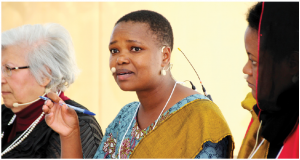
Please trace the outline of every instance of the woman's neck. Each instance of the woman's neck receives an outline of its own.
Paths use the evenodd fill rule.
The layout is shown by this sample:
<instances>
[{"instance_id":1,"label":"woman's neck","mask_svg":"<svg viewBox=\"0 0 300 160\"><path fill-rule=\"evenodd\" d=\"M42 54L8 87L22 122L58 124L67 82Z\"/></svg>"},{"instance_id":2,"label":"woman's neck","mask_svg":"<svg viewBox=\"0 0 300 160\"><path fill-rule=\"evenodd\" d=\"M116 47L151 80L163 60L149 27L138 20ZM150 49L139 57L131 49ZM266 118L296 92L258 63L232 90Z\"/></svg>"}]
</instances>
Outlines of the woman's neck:
<instances>
[{"instance_id":1,"label":"woman's neck","mask_svg":"<svg viewBox=\"0 0 300 160\"><path fill-rule=\"evenodd\" d=\"M148 111L155 110L156 108L160 108L162 109L166 103L169 97L176 82L173 79L169 78L171 79L162 82L155 86L154 88L143 91L138 91L136 92L139 100L141 104L140 108L143 108L143 110ZM163 104L163 106L160 105Z\"/></svg>"},{"instance_id":2,"label":"woman's neck","mask_svg":"<svg viewBox=\"0 0 300 160\"><path fill-rule=\"evenodd\" d=\"M143 129L147 127L155 121L158 117L165 105L168 100L176 82L171 78L168 80L166 80L162 82L157 84L153 89L149 89L144 91L137 91L137 95L139 99L140 103L140 107L138 113L137 120L140 128ZM168 108L169 107L165 108L168 109Z\"/></svg>"}]
</instances>

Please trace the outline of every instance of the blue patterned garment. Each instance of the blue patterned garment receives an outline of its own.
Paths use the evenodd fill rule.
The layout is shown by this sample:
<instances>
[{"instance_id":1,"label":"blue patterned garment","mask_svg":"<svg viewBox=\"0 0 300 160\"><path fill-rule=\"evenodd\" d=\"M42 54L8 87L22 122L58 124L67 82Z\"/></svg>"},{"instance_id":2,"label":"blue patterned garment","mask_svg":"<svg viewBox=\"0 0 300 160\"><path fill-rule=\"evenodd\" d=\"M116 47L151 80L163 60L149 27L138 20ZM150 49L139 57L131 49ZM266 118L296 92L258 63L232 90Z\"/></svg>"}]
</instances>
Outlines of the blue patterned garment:
<instances>
[{"instance_id":1,"label":"blue patterned garment","mask_svg":"<svg viewBox=\"0 0 300 160\"><path fill-rule=\"evenodd\" d=\"M94 158L118 158L119 154L120 145L123 138L124 138L122 145L120 152L120 158L129 158L135 147L145 135L153 129L155 123L153 123L148 127L142 130L138 126L136 119L136 115L134 115L136 111L139 106L139 102L132 102L123 107L116 117L106 130L105 135L102 140L101 144L97 150L96 154L95 154ZM225 158L228 144L227 138L225 138L217 143L213 143L209 141L203 144L203 148L200 152L195 158ZM177 103L162 115L158 122L158 124L168 117L173 113L182 107L186 104L197 99L209 99L203 95L198 94L194 94L183 99ZM126 133L125 138L124 135Z\"/></svg>"}]
</instances>

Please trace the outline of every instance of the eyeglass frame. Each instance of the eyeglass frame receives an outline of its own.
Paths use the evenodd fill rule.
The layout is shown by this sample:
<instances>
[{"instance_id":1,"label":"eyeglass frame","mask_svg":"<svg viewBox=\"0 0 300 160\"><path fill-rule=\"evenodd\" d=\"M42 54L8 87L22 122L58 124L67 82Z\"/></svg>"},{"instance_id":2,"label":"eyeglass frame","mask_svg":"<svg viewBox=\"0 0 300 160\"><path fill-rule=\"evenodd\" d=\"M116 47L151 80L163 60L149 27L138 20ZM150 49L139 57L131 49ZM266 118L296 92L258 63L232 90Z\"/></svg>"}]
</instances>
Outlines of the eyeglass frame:
<instances>
[{"instance_id":1,"label":"eyeglass frame","mask_svg":"<svg viewBox=\"0 0 300 160\"><path fill-rule=\"evenodd\" d=\"M1 68L2 74L4 74L5 73L9 78L12 74L12 70L25 69L30 68L30 66L26 66L16 67L12 67L12 68L7 65L3 65ZM9 73L6 71L9 70Z\"/></svg>"}]
</instances>

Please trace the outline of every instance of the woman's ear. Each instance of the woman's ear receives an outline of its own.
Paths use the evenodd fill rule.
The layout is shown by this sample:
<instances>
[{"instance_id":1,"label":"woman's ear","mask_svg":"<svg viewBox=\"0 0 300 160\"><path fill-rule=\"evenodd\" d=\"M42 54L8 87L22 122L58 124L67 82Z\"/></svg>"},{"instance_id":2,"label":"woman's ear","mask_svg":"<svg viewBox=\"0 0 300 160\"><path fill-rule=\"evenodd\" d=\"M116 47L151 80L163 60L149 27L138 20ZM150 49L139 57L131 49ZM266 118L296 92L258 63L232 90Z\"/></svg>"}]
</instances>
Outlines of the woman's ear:
<instances>
[{"instance_id":1,"label":"woman's ear","mask_svg":"<svg viewBox=\"0 0 300 160\"><path fill-rule=\"evenodd\" d=\"M42 79L43 81L41 85L44 87L45 87L49 84L51 80L50 77L49 77L45 75L44 74ZM48 73L49 74L51 75L52 73L51 69L49 67L45 66Z\"/></svg>"},{"instance_id":2,"label":"woman's ear","mask_svg":"<svg viewBox=\"0 0 300 160\"><path fill-rule=\"evenodd\" d=\"M44 78L43 76L43 81L41 85L44 87L45 87L50 83L51 79L50 78L45 76Z\"/></svg>"},{"instance_id":3,"label":"woman's ear","mask_svg":"<svg viewBox=\"0 0 300 160\"><path fill-rule=\"evenodd\" d=\"M161 51L162 59L162 67L163 67L170 63L171 55L171 48L167 46L163 46Z\"/></svg>"}]
</instances>

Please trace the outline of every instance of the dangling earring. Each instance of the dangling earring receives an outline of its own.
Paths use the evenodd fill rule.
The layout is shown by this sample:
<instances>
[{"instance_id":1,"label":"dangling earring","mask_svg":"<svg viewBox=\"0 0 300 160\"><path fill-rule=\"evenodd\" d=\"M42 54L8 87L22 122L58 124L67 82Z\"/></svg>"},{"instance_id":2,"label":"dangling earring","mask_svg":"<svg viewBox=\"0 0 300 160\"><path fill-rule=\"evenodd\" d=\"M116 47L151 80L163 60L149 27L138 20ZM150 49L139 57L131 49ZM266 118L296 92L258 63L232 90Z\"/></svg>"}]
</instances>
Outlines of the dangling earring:
<instances>
[{"instance_id":1,"label":"dangling earring","mask_svg":"<svg viewBox=\"0 0 300 160\"><path fill-rule=\"evenodd\" d=\"M173 64L169 63L169 66L166 70L165 68L166 66L163 67L161 71L161 75L165 76L166 75L166 71L167 71L172 68Z\"/></svg>"},{"instance_id":2,"label":"dangling earring","mask_svg":"<svg viewBox=\"0 0 300 160\"><path fill-rule=\"evenodd\" d=\"M161 71L161 75L165 76L166 74L166 69L165 71L164 66Z\"/></svg>"},{"instance_id":3,"label":"dangling earring","mask_svg":"<svg viewBox=\"0 0 300 160\"><path fill-rule=\"evenodd\" d=\"M299 80L299 74L297 74L292 77L292 81L293 83L297 83Z\"/></svg>"}]
</instances>

